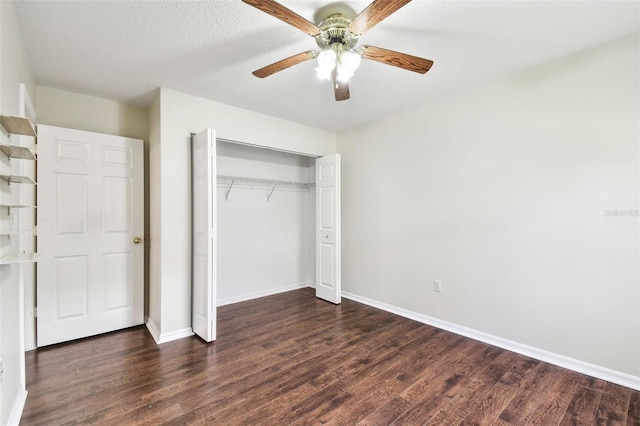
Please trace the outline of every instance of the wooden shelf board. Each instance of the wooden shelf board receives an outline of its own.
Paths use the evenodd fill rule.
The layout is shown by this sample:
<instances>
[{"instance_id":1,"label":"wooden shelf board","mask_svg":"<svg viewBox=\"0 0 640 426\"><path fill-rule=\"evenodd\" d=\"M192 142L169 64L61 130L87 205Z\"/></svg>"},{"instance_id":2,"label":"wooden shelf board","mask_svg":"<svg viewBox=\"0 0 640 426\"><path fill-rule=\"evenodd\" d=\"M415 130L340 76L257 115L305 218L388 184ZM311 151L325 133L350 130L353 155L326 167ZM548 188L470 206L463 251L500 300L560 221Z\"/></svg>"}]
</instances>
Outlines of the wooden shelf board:
<instances>
[{"instance_id":1,"label":"wooden shelf board","mask_svg":"<svg viewBox=\"0 0 640 426\"><path fill-rule=\"evenodd\" d=\"M0 175L0 179L4 179L6 181L10 183L22 183L35 185L36 183L34 180L27 176L11 175Z\"/></svg>"},{"instance_id":2,"label":"wooden shelf board","mask_svg":"<svg viewBox=\"0 0 640 426\"><path fill-rule=\"evenodd\" d=\"M24 117L20 117L0 115L0 122L10 134L17 134L29 136L37 136L36 132L34 127L28 119Z\"/></svg>"},{"instance_id":3,"label":"wooden shelf board","mask_svg":"<svg viewBox=\"0 0 640 426\"><path fill-rule=\"evenodd\" d=\"M37 262L37 253L27 253L25 254L8 254L0 258L0 265L19 263L26 263Z\"/></svg>"},{"instance_id":4,"label":"wooden shelf board","mask_svg":"<svg viewBox=\"0 0 640 426\"><path fill-rule=\"evenodd\" d=\"M37 230L35 229L37 228L32 228L30 229L15 230L11 229L0 229L0 235L10 235L29 234L36 235Z\"/></svg>"},{"instance_id":5,"label":"wooden shelf board","mask_svg":"<svg viewBox=\"0 0 640 426\"><path fill-rule=\"evenodd\" d=\"M15 145L0 145L0 151L1 151L11 158L33 160L37 159L33 151L27 147Z\"/></svg>"},{"instance_id":6,"label":"wooden shelf board","mask_svg":"<svg viewBox=\"0 0 640 426\"><path fill-rule=\"evenodd\" d=\"M38 207L34 205L16 204L0 204L0 208L36 208Z\"/></svg>"}]
</instances>

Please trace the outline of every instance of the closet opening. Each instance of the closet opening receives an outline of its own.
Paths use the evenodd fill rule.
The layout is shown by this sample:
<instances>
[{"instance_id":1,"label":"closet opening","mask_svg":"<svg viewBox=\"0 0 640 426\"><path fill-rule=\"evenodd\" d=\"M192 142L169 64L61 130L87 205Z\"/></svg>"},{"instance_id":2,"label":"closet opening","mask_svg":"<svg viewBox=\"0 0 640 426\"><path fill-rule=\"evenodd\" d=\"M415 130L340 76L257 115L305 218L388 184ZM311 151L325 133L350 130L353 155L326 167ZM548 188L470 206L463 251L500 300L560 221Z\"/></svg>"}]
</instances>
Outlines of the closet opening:
<instances>
[{"instance_id":1,"label":"closet opening","mask_svg":"<svg viewBox=\"0 0 640 426\"><path fill-rule=\"evenodd\" d=\"M217 229L217 307L305 287L315 287L316 273L316 172L315 157L216 139L216 197Z\"/></svg>"}]
</instances>

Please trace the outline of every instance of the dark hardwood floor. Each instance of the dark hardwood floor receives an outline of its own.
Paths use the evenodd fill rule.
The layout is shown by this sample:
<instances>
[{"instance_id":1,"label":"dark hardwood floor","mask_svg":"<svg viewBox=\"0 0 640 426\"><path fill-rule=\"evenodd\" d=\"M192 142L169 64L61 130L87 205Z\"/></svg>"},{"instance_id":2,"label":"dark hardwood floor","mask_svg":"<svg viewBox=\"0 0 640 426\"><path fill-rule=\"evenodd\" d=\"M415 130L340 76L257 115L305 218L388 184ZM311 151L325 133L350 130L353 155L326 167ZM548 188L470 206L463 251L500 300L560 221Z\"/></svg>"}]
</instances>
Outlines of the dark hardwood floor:
<instances>
[{"instance_id":1,"label":"dark hardwood floor","mask_svg":"<svg viewBox=\"0 0 640 426\"><path fill-rule=\"evenodd\" d=\"M287 425L291 424L382 425L460 424L499 425L640 425L640 392L576 373L347 300L337 306L316 299L310 288L218 308L218 341L208 345L194 336L157 346L143 326L29 352L26 359L28 396L21 425L99 424L120 425L145 424Z\"/></svg>"}]
</instances>

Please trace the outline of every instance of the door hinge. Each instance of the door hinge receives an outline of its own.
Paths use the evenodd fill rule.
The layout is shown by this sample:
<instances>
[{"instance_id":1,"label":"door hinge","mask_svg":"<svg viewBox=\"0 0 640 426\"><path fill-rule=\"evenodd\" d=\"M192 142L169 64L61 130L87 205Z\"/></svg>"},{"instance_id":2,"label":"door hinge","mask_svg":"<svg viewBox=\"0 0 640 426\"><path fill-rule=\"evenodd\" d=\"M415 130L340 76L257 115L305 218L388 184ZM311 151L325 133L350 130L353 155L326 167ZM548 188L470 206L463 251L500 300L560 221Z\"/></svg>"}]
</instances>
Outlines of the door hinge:
<instances>
[{"instance_id":1,"label":"door hinge","mask_svg":"<svg viewBox=\"0 0 640 426\"><path fill-rule=\"evenodd\" d=\"M33 307L32 309L31 307L31 317L33 318L37 318L37 307Z\"/></svg>"}]
</instances>

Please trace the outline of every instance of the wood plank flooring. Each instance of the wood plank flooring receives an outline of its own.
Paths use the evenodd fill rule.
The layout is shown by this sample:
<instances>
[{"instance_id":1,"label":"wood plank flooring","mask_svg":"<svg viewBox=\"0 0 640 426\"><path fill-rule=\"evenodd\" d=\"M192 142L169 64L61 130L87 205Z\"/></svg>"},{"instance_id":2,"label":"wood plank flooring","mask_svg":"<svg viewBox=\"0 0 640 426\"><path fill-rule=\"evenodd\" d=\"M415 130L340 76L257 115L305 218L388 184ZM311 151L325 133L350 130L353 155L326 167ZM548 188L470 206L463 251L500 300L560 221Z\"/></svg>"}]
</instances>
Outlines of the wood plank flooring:
<instances>
[{"instance_id":1,"label":"wood plank flooring","mask_svg":"<svg viewBox=\"0 0 640 426\"><path fill-rule=\"evenodd\" d=\"M312 289L304 289L218 308L218 339L210 345L193 336L157 346L143 326L29 352L26 359L28 396L21 425L104 424L111 425L156 424L277 425L322 424L347 425L640 425L640 392L582 375L347 300L338 306L316 299Z\"/></svg>"}]
</instances>

